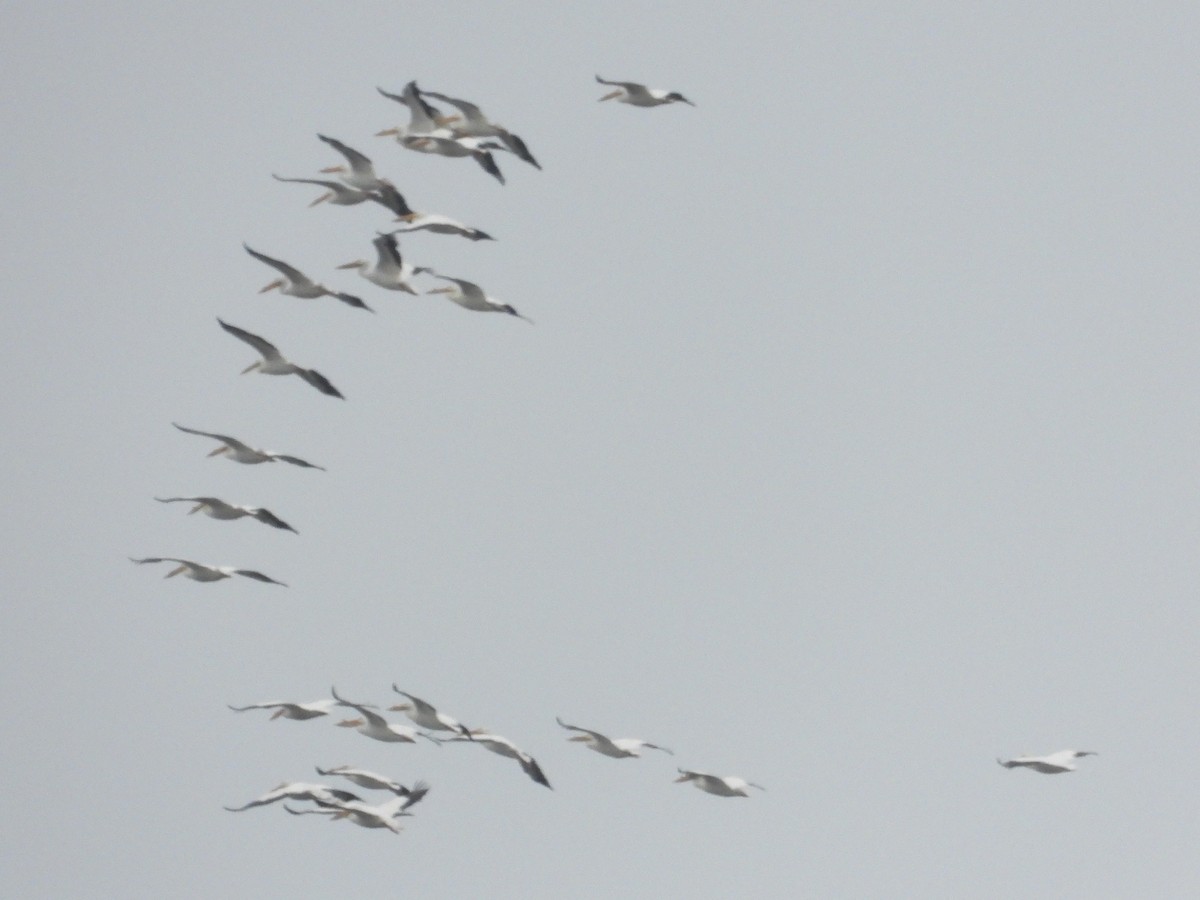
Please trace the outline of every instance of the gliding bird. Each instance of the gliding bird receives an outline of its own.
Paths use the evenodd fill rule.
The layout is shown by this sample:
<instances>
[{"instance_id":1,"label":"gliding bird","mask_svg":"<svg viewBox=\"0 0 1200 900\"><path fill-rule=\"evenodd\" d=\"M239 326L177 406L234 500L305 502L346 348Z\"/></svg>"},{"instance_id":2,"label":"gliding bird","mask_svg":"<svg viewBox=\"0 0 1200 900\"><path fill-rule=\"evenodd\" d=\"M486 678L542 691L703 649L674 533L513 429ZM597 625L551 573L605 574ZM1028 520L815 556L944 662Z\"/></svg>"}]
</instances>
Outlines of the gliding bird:
<instances>
[{"instance_id":1,"label":"gliding bird","mask_svg":"<svg viewBox=\"0 0 1200 900\"><path fill-rule=\"evenodd\" d=\"M262 355L263 359L251 364L241 374L257 371L262 374L273 375L284 375L295 374L324 394L342 399L345 398L326 378L314 369L308 369L298 366L284 358L273 344L258 336L218 319L222 329L253 347Z\"/></svg>"},{"instance_id":2,"label":"gliding bird","mask_svg":"<svg viewBox=\"0 0 1200 900\"><path fill-rule=\"evenodd\" d=\"M286 178L273 174L274 179L283 182L310 184L324 187L327 191L308 204L311 207L327 201L333 205L356 205L371 199L370 193L351 187L340 182L314 179L294 178Z\"/></svg>"},{"instance_id":3,"label":"gliding bird","mask_svg":"<svg viewBox=\"0 0 1200 900\"><path fill-rule=\"evenodd\" d=\"M532 324L532 320L522 315L511 305L501 303L490 297L477 284L465 280L441 275L431 271L428 273L437 279L453 282L453 286L431 289L427 294L445 293L451 301L468 310L487 312L503 312L524 320Z\"/></svg>"},{"instance_id":4,"label":"gliding bird","mask_svg":"<svg viewBox=\"0 0 1200 900\"><path fill-rule=\"evenodd\" d=\"M260 253L243 244L244 250L253 257L277 270L283 277L275 280L260 289L259 293L264 293L277 288L281 293L305 299L314 299L325 296L331 296L353 307L373 311L360 298L349 294L333 291L313 281L301 272L288 264Z\"/></svg>"},{"instance_id":5,"label":"gliding bird","mask_svg":"<svg viewBox=\"0 0 1200 900\"><path fill-rule=\"evenodd\" d=\"M228 566L211 566L177 558L145 558L141 559L129 558L133 562L139 564L148 564L164 562L172 562L180 564L164 577L169 578L182 573L188 577L199 582L211 582L226 579L234 575L238 575L264 582L287 587L287 585L254 570L240 569Z\"/></svg>"},{"instance_id":6,"label":"gliding bird","mask_svg":"<svg viewBox=\"0 0 1200 900\"><path fill-rule=\"evenodd\" d=\"M360 191L369 191L378 189L380 181L374 170L372 162L367 156L335 139L318 134L318 138L343 155L347 163L321 169L321 173L336 174L345 184Z\"/></svg>"},{"instance_id":7,"label":"gliding bird","mask_svg":"<svg viewBox=\"0 0 1200 900\"><path fill-rule=\"evenodd\" d=\"M350 802L361 801L360 797L348 791L331 788L325 785L296 782L284 783L240 807L224 807L227 811L238 812L273 803L283 799L310 800L316 801L320 798L330 802Z\"/></svg>"},{"instance_id":8,"label":"gliding bird","mask_svg":"<svg viewBox=\"0 0 1200 900\"><path fill-rule=\"evenodd\" d=\"M176 423L172 423L177 429L187 433L213 438L224 444L209 453L209 457L224 454L233 461L248 465L280 461L301 467L312 468L325 471L324 467L310 463L297 457L265 450L252 448L237 439L219 434L205 432L185 427Z\"/></svg>"},{"instance_id":9,"label":"gliding bird","mask_svg":"<svg viewBox=\"0 0 1200 900\"><path fill-rule=\"evenodd\" d=\"M677 92L670 92L660 89L651 89L642 84L630 82L610 81L604 79L597 75L595 80L599 83L617 87L617 89L598 99L603 101L615 98L618 102L641 107L650 107L680 102L695 106L692 102Z\"/></svg>"},{"instance_id":10,"label":"gliding bird","mask_svg":"<svg viewBox=\"0 0 1200 900\"><path fill-rule=\"evenodd\" d=\"M467 101L424 90L423 94L430 96L456 107L463 116L462 122L450 122L450 128L455 138L470 137L477 137L481 138L494 137L502 141L508 149L524 161L540 169L542 168L530 152L522 139L498 124L490 121L478 106Z\"/></svg>"},{"instance_id":11,"label":"gliding bird","mask_svg":"<svg viewBox=\"0 0 1200 900\"><path fill-rule=\"evenodd\" d=\"M437 710L433 705L401 690L393 683L393 690L411 702L390 706L389 711L402 711L416 724L428 730L438 730L449 731L469 737L471 733L469 729L454 718Z\"/></svg>"},{"instance_id":12,"label":"gliding bird","mask_svg":"<svg viewBox=\"0 0 1200 900\"><path fill-rule=\"evenodd\" d=\"M676 783L691 781L698 789L717 796L728 797L749 797L747 788L752 787L761 790L766 790L762 786L748 782L740 777L732 776L719 776L679 769L680 777L675 779Z\"/></svg>"},{"instance_id":13,"label":"gliding bird","mask_svg":"<svg viewBox=\"0 0 1200 900\"><path fill-rule=\"evenodd\" d=\"M322 776L332 776L339 775L361 787L374 790L387 790L408 801L399 808L404 810L420 801L428 792L430 788L425 781L416 781L411 789L391 779L368 770L344 765L330 769L322 769L316 766L316 772Z\"/></svg>"},{"instance_id":14,"label":"gliding bird","mask_svg":"<svg viewBox=\"0 0 1200 900\"><path fill-rule=\"evenodd\" d=\"M272 701L252 704L241 707L232 706L227 704L228 708L236 712L241 712L260 709L274 709L275 711L270 717L270 721L280 717L301 721L328 715L333 707L338 705L338 701L331 699L322 699L306 703L296 703L280 701Z\"/></svg>"},{"instance_id":15,"label":"gliding bird","mask_svg":"<svg viewBox=\"0 0 1200 900\"><path fill-rule=\"evenodd\" d=\"M438 744L437 740L415 729L395 723L389 723L380 715L372 711L365 705L351 702L339 696L334 687L332 694L340 705L355 709L359 714L359 718L349 719L335 723L340 727L352 728L367 737L383 742L400 742L415 743L418 735Z\"/></svg>"},{"instance_id":16,"label":"gliding bird","mask_svg":"<svg viewBox=\"0 0 1200 900\"><path fill-rule=\"evenodd\" d=\"M188 502L197 504L187 513L190 515L200 511L212 518L220 520L233 520L248 516L274 528L288 530L298 534L295 529L265 508L234 505L214 497L182 497L156 498L161 503Z\"/></svg>"},{"instance_id":17,"label":"gliding bird","mask_svg":"<svg viewBox=\"0 0 1200 900\"><path fill-rule=\"evenodd\" d=\"M471 729L470 736L459 735L445 740L452 742L463 741L471 741L494 753L518 762L527 776L537 783L552 788L535 759L506 738L488 732L484 729Z\"/></svg>"},{"instance_id":18,"label":"gliding bird","mask_svg":"<svg viewBox=\"0 0 1200 900\"><path fill-rule=\"evenodd\" d=\"M667 748L639 739L625 738L611 739L600 733L568 724L556 717L557 724L566 729L581 733L568 739L568 741L581 742L593 751L612 758L640 757L642 749L646 748L659 750L673 755L672 751Z\"/></svg>"},{"instance_id":19,"label":"gliding bird","mask_svg":"<svg viewBox=\"0 0 1200 900\"><path fill-rule=\"evenodd\" d=\"M1074 760L1089 755L1099 755L1095 752L1091 751L1064 750L1041 757L1026 756L1005 760L997 758L997 762L1006 768L1025 767L1044 774L1059 774L1076 771Z\"/></svg>"},{"instance_id":20,"label":"gliding bird","mask_svg":"<svg viewBox=\"0 0 1200 900\"><path fill-rule=\"evenodd\" d=\"M380 234L372 242L377 254L377 262L372 268L366 259L360 259L338 266L339 269L357 269L360 275L378 286L386 289L404 291L414 295L418 293L409 283L409 279L417 274L432 271L425 267L416 267L402 260L396 237L390 234Z\"/></svg>"}]
</instances>

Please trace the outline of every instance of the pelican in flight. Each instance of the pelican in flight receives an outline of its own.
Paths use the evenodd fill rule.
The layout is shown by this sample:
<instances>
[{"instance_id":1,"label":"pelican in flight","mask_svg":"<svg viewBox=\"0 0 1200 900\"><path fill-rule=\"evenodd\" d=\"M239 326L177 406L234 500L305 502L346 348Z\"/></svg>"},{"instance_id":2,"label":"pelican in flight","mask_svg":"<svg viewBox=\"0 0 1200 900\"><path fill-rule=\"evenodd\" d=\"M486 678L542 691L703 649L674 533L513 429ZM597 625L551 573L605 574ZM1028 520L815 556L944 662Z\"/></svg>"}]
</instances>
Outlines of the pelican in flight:
<instances>
[{"instance_id":1,"label":"pelican in flight","mask_svg":"<svg viewBox=\"0 0 1200 900\"><path fill-rule=\"evenodd\" d=\"M413 814L404 810L403 806L404 802L403 798L395 798L377 806L372 806L360 801L338 801L314 797L313 799L322 809L297 810L285 804L285 810L295 815L316 814L329 816L331 821L346 819L361 827L370 828L385 828L398 834L403 830L395 819Z\"/></svg>"},{"instance_id":2,"label":"pelican in flight","mask_svg":"<svg viewBox=\"0 0 1200 900\"><path fill-rule=\"evenodd\" d=\"M316 801L320 798L332 803L361 801L360 797L348 791L330 788L325 785L297 782L287 782L239 807L224 807L227 811L238 812L273 803L284 799Z\"/></svg>"},{"instance_id":3,"label":"pelican in flight","mask_svg":"<svg viewBox=\"0 0 1200 900\"><path fill-rule=\"evenodd\" d=\"M677 92L670 92L660 89L652 89L638 83L606 80L597 75L595 79L598 83L616 87L616 89L601 97L600 101L615 99L619 102L640 107L650 107L680 102L695 106L692 102Z\"/></svg>"},{"instance_id":4,"label":"pelican in flight","mask_svg":"<svg viewBox=\"0 0 1200 900\"><path fill-rule=\"evenodd\" d=\"M172 423L177 429L187 433L212 438L221 442L222 446L218 447L209 453L210 457L224 454L233 461L249 465L280 461L297 466L325 471L324 467L310 463L298 457L261 449L252 448L246 444L232 437L215 433L209 433Z\"/></svg>"},{"instance_id":5,"label":"pelican in flight","mask_svg":"<svg viewBox=\"0 0 1200 900\"><path fill-rule=\"evenodd\" d=\"M380 715L372 711L367 705L354 703L339 696L334 687L332 694L338 705L353 708L359 713L359 717L345 720L335 723L340 727L353 728L365 736L381 742L397 742L414 743L419 735L437 743L434 738L407 726L388 722Z\"/></svg>"},{"instance_id":6,"label":"pelican in flight","mask_svg":"<svg viewBox=\"0 0 1200 900\"><path fill-rule=\"evenodd\" d=\"M341 776L361 787L371 790L387 790L406 801L399 809L404 810L420 801L430 791L430 786L424 781L416 781L411 789L394 780L365 769L344 765L329 769L316 768L316 772L322 776Z\"/></svg>"},{"instance_id":7,"label":"pelican in flight","mask_svg":"<svg viewBox=\"0 0 1200 900\"><path fill-rule=\"evenodd\" d=\"M169 578L181 573L198 582L213 582L239 575L263 582L287 587L287 585L254 570L240 569L228 566L210 566L187 560L175 558L144 558L140 559L130 558L132 562L139 564L147 564L165 562L172 562L180 564L164 577Z\"/></svg>"},{"instance_id":8,"label":"pelican in flight","mask_svg":"<svg viewBox=\"0 0 1200 900\"><path fill-rule=\"evenodd\" d=\"M556 717L557 723L563 728L580 733L569 738L568 741L581 742L593 751L612 758L636 758L641 756L641 750L646 748L659 750L673 755L673 750L639 739L627 738L611 739L600 733L568 724Z\"/></svg>"},{"instance_id":9,"label":"pelican in flight","mask_svg":"<svg viewBox=\"0 0 1200 900\"><path fill-rule=\"evenodd\" d=\"M338 182L318 179L286 178L273 174L273 178L282 182L310 184L323 187L326 191L310 203L311 207L327 201L332 205L341 205L345 206L356 205L372 199L370 192L360 190Z\"/></svg>"},{"instance_id":10,"label":"pelican in flight","mask_svg":"<svg viewBox=\"0 0 1200 900\"><path fill-rule=\"evenodd\" d=\"M711 794L724 797L749 797L747 789L751 787L761 790L766 790L762 786L748 782L740 777L732 776L720 776L678 769L681 776L675 779L676 783L686 782L690 781L699 789Z\"/></svg>"},{"instance_id":11,"label":"pelican in flight","mask_svg":"<svg viewBox=\"0 0 1200 900\"><path fill-rule=\"evenodd\" d=\"M472 157L483 170L498 180L501 184L505 184L505 179L490 151L505 148L484 138L470 137L457 137L429 134L427 135L407 135L399 138L403 146L411 150L451 158ZM393 133L394 129L378 133L380 136Z\"/></svg>"},{"instance_id":12,"label":"pelican in flight","mask_svg":"<svg viewBox=\"0 0 1200 900\"><path fill-rule=\"evenodd\" d=\"M450 120L443 117L438 109L425 101L415 81L410 81L404 88L401 94L394 94L377 87L377 91L383 96L401 104L409 110L410 118L408 126L400 126L380 132L377 136L394 135L403 146L405 137L430 134L449 135L450 131L446 127Z\"/></svg>"},{"instance_id":13,"label":"pelican in flight","mask_svg":"<svg viewBox=\"0 0 1200 900\"><path fill-rule=\"evenodd\" d=\"M1025 767L1044 774L1058 774L1076 771L1075 760L1085 756L1099 754L1093 751L1062 750L1048 755L1038 757L1026 756L1005 760L996 759L998 763L1006 768Z\"/></svg>"},{"instance_id":14,"label":"pelican in flight","mask_svg":"<svg viewBox=\"0 0 1200 900\"><path fill-rule=\"evenodd\" d=\"M382 288L403 291L415 295L419 293L410 285L410 279L415 275L431 271L425 267L416 267L403 261L399 249L397 240L393 233L380 234L372 242L377 254L377 262L373 268L364 258L338 266L339 269L357 269L362 277Z\"/></svg>"},{"instance_id":15,"label":"pelican in flight","mask_svg":"<svg viewBox=\"0 0 1200 900\"><path fill-rule=\"evenodd\" d=\"M277 288L281 293L305 299L314 299L325 296L331 296L353 307L373 311L359 298L349 294L333 291L320 284L314 282L301 272L288 264L258 252L243 244L245 251L256 259L276 269L283 277L277 279L260 289L259 293L264 293Z\"/></svg>"},{"instance_id":16,"label":"pelican in flight","mask_svg":"<svg viewBox=\"0 0 1200 900\"><path fill-rule=\"evenodd\" d=\"M318 134L318 138L343 155L347 163L320 169L323 174L337 174L341 181L350 187L362 191L372 191L378 188L380 181L374 170L372 162L367 156L335 139Z\"/></svg>"},{"instance_id":17,"label":"pelican in flight","mask_svg":"<svg viewBox=\"0 0 1200 900\"><path fill-rule=\"evenodd\" d=\"M424 91L424 95L436 98L457 108L461 114L460 121L450 121L449 125L454 137L497 138L504 144L506 149L512 152L524 161L541 170L541 166L533 156L522 139L500 125L489 120L478 106L470 102L434 92Z\"/></svg>"},{"instance_id":18,"label":"pelican in flight","mask_svg":"<svg viewBox=\"0 0 1200 900\"><path fill-rule=\"evenodd\" d=\"M460 236L473 241L488 240L496 240L491 235L476 228L468 226L447 216L434 213L419 213L412 212L398 216L397 221L403 221L407 223L406 227L398 228L392 233L407 233L424 230L434 233Z\"/></svg>"},{"instance_id":19,"label":"pelican in flight","mask_svg":"<svg viewBox=\"0 0 1200 900\"><path fill-rule=\"evenodd\" d=\"M431 289L427 294L444 293L452 301L464 308L469 310L487 312L503 312L524 320L532 324L532 320L522 315L511 305L501 303L490 297L475 283L461 279L441 275L430 271L433 277L446 281L453 282L453 286Z\"/></svg>"},{"instance_id":20,"label":"pelican in flight","mask_svg":"<svg viewBox=\"0 0 1200 900\"><path fill-rule=\"evenodd\" d=\"M428 730L435 730L448 731L470 737L471 731L454 718L437 710L433 705L401 690L393 683L393 690L405 698L410 702L389 706L389 711L403 711L416 724Z\"/></svg>"},{"instance_id":21,"label":"pelican in flight","mask_svg":"<svg viewBox=\"0 0 1200 900\"><path fill-rule=\"evenodd\" d=\"M197 504L187 513L190 515L200 511L212 518L220 520L233 520L248 516L272 527L298 533L295 529L265 508L234 505L214 497L182 497L156 498L161 503L186 502Z\"/></svg>"},{"instance_id":22,"label":"pelican in flight","mask_svg":"<svg viewBox=\"0 0 1200 900\"><path fill-rule=\"evenodd\" d=\"M296 365L282 356L274 345L262 338L240 328L229 324L218 318L219 323L222 329L253 347L262 355L263 359L255 362L243 370L241 374L257 371L262 374L271 375L284 375L295 374L324 394L338 398L344 399L343 395L322 375L314 369L306 369Z\"/></svg>"},{"instance_id":23,"label":"pelican in flight","mask_svg":"<svg viewBox=\"0 0 1200 900\"><path fill-rule=\"evenodd\" d=\"M485 729L471 729L469 735L460 735L446 739L451 742L464 741L471 741L498 755L517 761L527 776L537 783L551 789L549 782L535 759L506 738L490 733Z\"/></svg>"},{"instance_id":24,"label":"pelican in flight","mask_svg":"<svg viewBox=\"0 0 1200 900\"><path fill-rule=\"evenodd\" d=\"M305 703L299 703L280 701L271 701L251 704L246 706L238 707L227 704L228 708L236 712L241 712L260 709L275 709L270 717L271 721L281 717L299 721L303 721L328 715L338 703L335 699L322 699Z\"/></svg>"}]
</instances>

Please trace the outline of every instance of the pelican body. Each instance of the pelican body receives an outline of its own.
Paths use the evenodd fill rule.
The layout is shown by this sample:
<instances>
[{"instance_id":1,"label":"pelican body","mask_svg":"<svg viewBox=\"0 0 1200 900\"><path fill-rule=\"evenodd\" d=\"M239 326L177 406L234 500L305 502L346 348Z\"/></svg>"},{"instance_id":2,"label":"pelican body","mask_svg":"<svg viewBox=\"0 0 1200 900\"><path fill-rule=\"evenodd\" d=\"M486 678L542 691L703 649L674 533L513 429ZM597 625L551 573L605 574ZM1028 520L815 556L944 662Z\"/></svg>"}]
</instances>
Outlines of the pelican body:
<instances>
[{"instance_id":1,"label":"pelican body","mask_svg":"<svg viewBox=\"0 0 1200 900\"><path fill-rule=\"evenodd\" d=\"M323 699L306 703L298 703L282 701L270 701L252 704L241 707L227 705L230 710L238 712L261 709L271 709L275 710L269 718L273 720L281 717L299 721L303 721L328 715L333 707L337 705L337 701L332 699Z\"/></svg>"},{"instance_id":2,"label":"pelican body","mask_svg":"<svg viewBox=\"0 0 1200 900\"><path fill-rule=\"evenodd\" d=\"M468 741L475 743L496 754L517 761L527 776L536 783L551 789L549 781L534 758L506 738L488 732L484 729L471 729L469 735L460 735L446 739L451 742Z\"/></svg>"},{"instance_id":3,"label":"pelican body","mask_svg":"<svg viewBox=\"0 0 1200 900\"><path fill-rule=\"evenodd\" d=\"M340 265L338 269L357 269L360 275L372 283L385 289L403 291L414 295L418 292L411 286L410 279L415 275L430 271L424 267L416 267L402 260L396 237L391 233L378 235L372 242L377 254L377 262L373 268L364 258Z\"/></svg>"},{"instance_id":4,"label":"pelican body","mask_svg":"<svg viewBox=\"0 0 1200 900\"><path fill-rule=\"evenodd\" d=\"M692 782L698 789L717 796L726 797L748 797L748 788L752 787L761 790L766 790L762 786L748 782L744 779L736 776L720 776L679 769L680 777L675 779L675 783Z\"/></svg>"},{"instance_id":5,"label":"pelican body","mask_svg":"<svg viewBox=\"0 0 1200 900\"><path fill-rule=\"evenodd\" d=\"M1076 771L1075 760L1089 755L1099 755L1095 752L1091 751L1064 750L1040 757L1030 756L1019 757L1007 760L996 759L998 763L1008 769L1019 767L1028 768L1043 774L1059 774Z\"/></svg>"},{"instance_id":6,"label":"pelican body","mask_svg":"<svg viewBox=\"0 0 1200 900\"><path fill-rule=\"evenodd\" d=\"M568 741L584 743L591 750L611 758L640 758L642 749L655 749L673 755L672 750L640 739L626 738L611 739L598 732L565 723L559 718L555 719L562 728L580 733L569 738Z\"/></svg>"},{"instance_id":7,"label":"pelican body","mask_svg":"<svg viewBox=\"0 0 1200 900\"><path fill-rule=\"evenodd\" d=\"M209 433L172 423L177 429L186 433L213 438L223 444L212 451L207 456L223 455L236 462L249 465L280 461L300 467L317 469L325 472L324 467L310 463L297 457L266 450L252 448L246 444L232 437L215 433Z\"/></svg>"},{"instance_id":8,"label":"pelican body","mask_svg":"<svg viewBox=\"0 0 1200 900\"><path fill-rule=\"evenodd\" d=\"M371 790L386 790L407 801L398 808L404 810L418 802L427 794L430 788L425 781L416 781L411 789L391 779L368 770L349 766L341 766L330 769L322 769L316 766L316 772L322 776L341 776L361 787Z\"/></svg>"},{"instance_id":9,"label":"pelican body","mask_svg":"<svg viewBox=\"0 0 1200 900\"><path fill-rule=\"evenodd\" d=\"M602 101L613 99L626 104L641 107L652 107L680 102L695 106L692 102L677 92L670 92L660 89L649 88L642 84L630 82L612 81L606 80L597 75L596 81L602 84L616 87L616 89L598 99Z\"/></svg>"},{"instance_id":10,"label":"pelican body","mask_svg":"<svg viewBox=\"0 0 1200 900\"><path fill-rule=\"evenodd\" d=\"M419 735L430 740L435 740L412 728L395 723L389 723L380 715L363 704L354 703L343 698L333 689L332 693L339 705L353 708L359 713L359 717L338 722L339 727L352 728L367 737L378 741L393 743L397 742L414 743Z\"/></svg>"},{"instance_id":11,"label":"pelican body","mask_svg":"<svg viewBox=\"0 0 1200 900\"><path fill-rule=\"evenodd\" d=\"M361 299L354 295L333 291L311 279L297 269L288 264L254 250L243 244L244 248L249 255L278 271L282 277L274 280L259 290L261 294L276 289L285 294L303 299L314 299L326 296L331 296L350 306L368 311L373 311Z\"/></svg>"},{"instance_id":12,"label":"pelican body","mask_svg":"<svg viewBox=\"0 0 1200 900\"><path fill-rule=\"evenodd\" d=\"M503 312L532 323L530 319L522 315L513 306L502 303L487 295L479 285L466 280L441 275L434 272L429 272L433 277L446 281L453 282L451 286L432 289L426 294L446 294L449 299L465 309L484 312Z\"/></svg>"},{"instance_id":13,"label":"pelican body","mask_svg":"<svg viewBox=\"0 0 1200 900\"><path fill-rule=\"evenodd\" d=\"M180 564L163 577L170 578L180 574L199 582L214 582L238 575L267 583L275 584L286 587L287 585L254 570L240 569L228 566L212 566L177 558L144 558L140 559L130 558L135 564L151 564L163 562L172 562Z\"/></svg>"},{"instance_id":14,"label":"pelican body","mask_svg":"<svg viewBox=\"0 0 1200 900\"><path fill-rule=\"evenodd\" d=\"M187 513L190 515L201 512L212 518L219 520L234 520L245 517L253 518L272 527L297 533L295 529L266 509L258 507L250 507L231 504L214 497L181 497L159 498L154 499L161 503L186 502L197 504Z\"/></svg>"},{"instance_id":15,"label":"pelican body","mask_svg":"<svg viewBox=\"0 0 1200 900\"><path fill-rule=\"evenodd\" d=\"M253 371L268 375L297 375L325 395L343 399L345 398L322 374L313 369L306 369L286 360L274 345L259 336L225 322L218 318L218 322L223 330L253 347L264 357L244 369L241 374L246 374Z\"/></svg>"}]
</instances>

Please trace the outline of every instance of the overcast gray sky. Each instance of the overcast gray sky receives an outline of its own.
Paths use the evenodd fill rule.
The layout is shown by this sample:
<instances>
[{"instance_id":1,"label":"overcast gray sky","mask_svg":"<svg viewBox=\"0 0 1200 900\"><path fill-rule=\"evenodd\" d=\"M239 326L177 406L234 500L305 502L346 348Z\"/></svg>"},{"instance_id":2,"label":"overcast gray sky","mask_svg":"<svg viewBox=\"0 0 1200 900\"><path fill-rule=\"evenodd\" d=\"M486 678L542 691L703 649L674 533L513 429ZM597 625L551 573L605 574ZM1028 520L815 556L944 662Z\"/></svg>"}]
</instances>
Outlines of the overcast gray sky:
<instances>
[{"instance_id":1,"label":"overcast gray sky","mask_svg":"<svg viewBox=\"0 0 1200 900\"><path fill-rule=\"evenodd\" d=\"M1193 897L1197 847L1197 298L1200 12L1180 2L1101 11L1094 3L742 3L718 13L688 3L213 3L7 3L4 109L3 449L6 738L3 742L5 887L18 897L418 896L433 897ZM416 208L456 216L497 236L494 243L420 234L402 239L405 258L478 283L537 322L466 312L439 296L391 295L334 266L364 255L389 217L377 208L306 207L316 190L273 182L339 162L318 131L364 150ZM346 695L390 704L392 682L528 749L555 787L538 788L512 763L469 746L387 746L331 725L228 712L226 703ZM407 116L377 92L409 81L478 103L528 142L545 171L502 157L503 188L468 161L423 157L373 135ZM234 816L220 808L342 763L434 785L401 837L263 808ZM218 330L216 316L263 335L339 385L344 404L289 378L238 377L254 352ZM243 241L371 302L378 314L256 291L273 276L239 248ZM271 508L302 534L193 516L152 496L204 493ZM172 420L320 462L329 472L205 459L212 442L175 432ZM615 762L568 743L553 718L669 745L677 755ZM126 556L174 556L260 569L292 585L175 580ZM681 91L697 104L645 110L598 101L595 73ZM1101 752L1064 778L999 768L994 758L1071 747ZM765 784L751 799L722 800L672 782L676 764Z\"/></svg>"}]
</instances>

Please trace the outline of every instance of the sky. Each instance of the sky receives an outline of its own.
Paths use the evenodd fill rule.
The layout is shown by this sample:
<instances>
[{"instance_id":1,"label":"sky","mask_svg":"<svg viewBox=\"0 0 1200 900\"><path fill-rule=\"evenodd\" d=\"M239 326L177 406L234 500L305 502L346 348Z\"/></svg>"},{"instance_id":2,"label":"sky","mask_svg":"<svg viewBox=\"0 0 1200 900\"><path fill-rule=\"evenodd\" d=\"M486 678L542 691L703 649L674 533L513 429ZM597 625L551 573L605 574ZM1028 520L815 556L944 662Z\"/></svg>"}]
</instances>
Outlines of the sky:
<instances>
[{"instance_id":1,"label":"sky","mask_svg":"<svg viewBox=\"0 0 1200 900\"><path fill-rule=\"evenodd\" d=\"M204 3L113 2L9 3L0 42L10 73L0 90L6 145L2 391L5 615L0 661L7 702L2 826L5 887L22 897L404 896L577 897L1192 897L1197 895L1197 449L1200 11L1178 4L745 3L721 10L680 3ZM318 132L365 151L417 209L448 214L490 232L495 243L424 234L401 238L406 260L476 282L535 321L460 310L441 295L392 295L335 266L366 255L390 217L379 208L306 207L318 191L269 176L308 177L339 161ZM392 683L531 752L554 787L538 787L512 762L467 745L387 745L331 725L228 711L227 704L345 696L390 705ZM424 157L374 134L407 118L379 93L409 82L473 102L526 140L545 170L503 156L504 187L469 161ZM341 763L433 785L400 836L265 808L234 815L221 809ZM291 379L237 375L256 355L217 327L217 316L264 337L341 388L344 403ZM378 313L257 291L275 275L240 249L243 242L365 299ZM193 516L152 498L200 494L272 509L301 533ZM214 442L175 431L172 421L306 458L329 471L205 459ZM613 761L568 742L555 717L617 736L643 737L675 752ZM201 585L127 557L180 557L265 571L289 588L239 578ZM604 102L595 74L680 91L697 105L644 109ZM1065 777L999 768L994 759L1070 748L1098 751ZM729 800L671 783L677 767L748 778L767 790Z\"/></svg>"}]
</instances>

